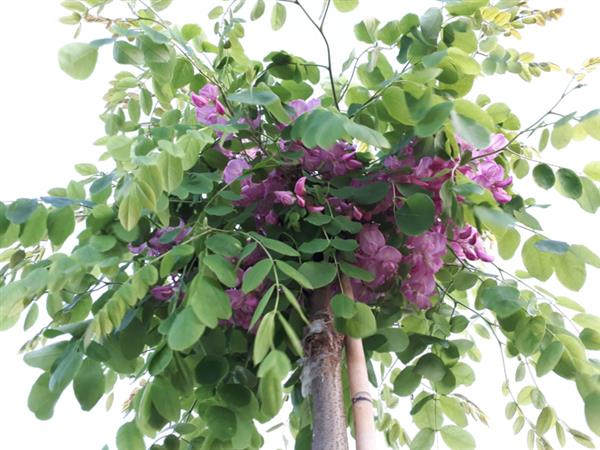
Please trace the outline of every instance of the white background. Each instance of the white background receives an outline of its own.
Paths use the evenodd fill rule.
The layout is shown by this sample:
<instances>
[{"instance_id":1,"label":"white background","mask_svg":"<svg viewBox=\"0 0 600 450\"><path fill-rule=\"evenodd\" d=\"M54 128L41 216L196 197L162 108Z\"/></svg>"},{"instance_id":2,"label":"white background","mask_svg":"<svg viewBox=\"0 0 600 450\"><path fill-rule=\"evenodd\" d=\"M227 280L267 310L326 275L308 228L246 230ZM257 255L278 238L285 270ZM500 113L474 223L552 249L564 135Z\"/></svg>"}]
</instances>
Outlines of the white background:
<instances>
[{"instance_id":1,"label":"white background","mask_svg":"<svg viewBox=\"0 0 600 450\"><path fill-rule=\"evenodd\" d=\"M103 108L102 96L117 67L112 63L110 48L103 48L97 69L91 79L81 82L72 80L59 70L56 55L59 48L71 40L73 29L58 23L57 18L64 14L57 1L4 2L0 38L1 61L0 80L0 123L1 131L0 200L41 196L51 187L66 186L69 179L78 177L72 168L76 162L95 162L101 151L91 143L102 135L103 126L98 117ZM119 405L134 386L122 381L114 407L106 413L102 400L91 413L82 413L69 388L63 395L50 422L38 422L26 407L29 389L38 375L37 370L25 366L17 352L30 333L23 333L20 324L0 336L0 420L3 437L0 446L5 449L98 450L106 443L114 448L114 434L123 420ZM512 40L505 45L534 52L538 60L554 61L562 67L578 68L586 57L600 56L599 3L595 0L534 1L532 5L541 8L566 7L564 19L525 31L523 42ZM515 438L503 415L505 401L500 392L502 377L498 347L492 343L482 345L483 363L474 365L478 379L475 386L461 392L477 403L489 416L489 428L477 423L470 426L480 449L526 448L524 432ZM554 103L567 81L566 74L544 74L541 80L528 84L511 74L483 80L477 89L486 92L493 100L507 102L527 125ZM521 190L554 207L537 212L549 237L585 244L598 253L600 245L597 235L600 223L597 218L580 210L576 203L560 197L556 192L547 193L529 184L519 183ZM292 6L288 5L288 23L278 35L271 32L267 17L248 27L246 45L251 56L258 58L272 50L284 49L321 63L325 62L324 47L315 32ZM363 0L361 6L351 14L342 15L332 10L326 30L333 44L335 64L339 68L355 43L350 27L366 15L376 16L384 23L411 11L419 13L435 2L420 0ZM547 375L541 383L545 393L561 417L574 427L585 431L582 404L572 383ZM545 151L545 159L580 171L587 160L600 160L600 144L589 139L560 151ZM205 13L220 2L203 0L176 0L166 16L179 24L195 22L210 30ZM597 73L587 80L590 86L576 93L565 105L563 112L568 113L576 109L583 113L600 106L600 77ZM566 294L580 301L592 312L598 313L599 272L590 269L588 285L578 293L568 293L553 280L548 284L554 292ZM100 25L87 25L81 38L89 40L106 36ZM267 449L285 448L281 436L267 435ZM410 428L404 414L399 413L404 425ZM510 360L510 375L514 374L515 363ZM308 4L321 4L315 0L304 0ZM445 449L443 442L438 442L436 448ZM577 448L571 440L567 448ZM400 406L405 410L409 409L406 402Z\"/></svg>"}]
</instances>

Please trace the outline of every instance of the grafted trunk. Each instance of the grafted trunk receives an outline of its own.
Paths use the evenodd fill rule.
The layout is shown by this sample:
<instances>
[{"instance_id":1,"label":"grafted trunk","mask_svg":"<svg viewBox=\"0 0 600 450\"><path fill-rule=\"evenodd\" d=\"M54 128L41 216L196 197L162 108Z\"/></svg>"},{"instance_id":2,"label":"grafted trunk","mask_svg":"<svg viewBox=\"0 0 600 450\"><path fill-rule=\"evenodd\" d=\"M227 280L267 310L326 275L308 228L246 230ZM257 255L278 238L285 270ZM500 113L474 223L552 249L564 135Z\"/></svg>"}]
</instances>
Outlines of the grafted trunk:
<instances>
[{"instance_id":1,"label":"grafted trunk","mask_svg":"<svg viewBox=\"0 0 600 450\"><path fill-rule=\"evenodd\" d=\"M343 343L343 337L335 331L330 305L330 289L322 289L314 292L310 298L308 307L311 323L304 338L305 364L303 375L303 390L305 395L310 393L312 404L313 430L312 437L312 450L348 450L347 425L344 409L341 373L341 358Z\"/></svg>"}]
</instances>

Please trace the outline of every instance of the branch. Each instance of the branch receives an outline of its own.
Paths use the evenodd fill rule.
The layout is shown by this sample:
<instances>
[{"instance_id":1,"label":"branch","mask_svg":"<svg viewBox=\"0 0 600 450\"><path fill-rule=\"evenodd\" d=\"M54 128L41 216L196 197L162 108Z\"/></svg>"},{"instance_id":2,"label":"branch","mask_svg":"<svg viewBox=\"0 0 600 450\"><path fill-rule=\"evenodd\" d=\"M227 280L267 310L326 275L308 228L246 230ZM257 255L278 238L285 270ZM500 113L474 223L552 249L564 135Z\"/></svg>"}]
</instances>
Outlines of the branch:
<instances>
[{"instance_id":1,"label":"branch","mask_svg":"<svg viewBox=\"0 0 600 450\"><path fill-rule=\"evenodd\" d=\"M338 96L336 91L332 67L332 60L330 44L323 30L324 23L328 12L329 6L331 0L329 0L320 25L316 22L304 7L298 0L279 0L286 3L291 3L299 7L308 19L318 31L324 42L326 47L328 63L326 68L329 74L331 90L335 106L338 111L340 110Z\"/></svg>"}]
</instances>

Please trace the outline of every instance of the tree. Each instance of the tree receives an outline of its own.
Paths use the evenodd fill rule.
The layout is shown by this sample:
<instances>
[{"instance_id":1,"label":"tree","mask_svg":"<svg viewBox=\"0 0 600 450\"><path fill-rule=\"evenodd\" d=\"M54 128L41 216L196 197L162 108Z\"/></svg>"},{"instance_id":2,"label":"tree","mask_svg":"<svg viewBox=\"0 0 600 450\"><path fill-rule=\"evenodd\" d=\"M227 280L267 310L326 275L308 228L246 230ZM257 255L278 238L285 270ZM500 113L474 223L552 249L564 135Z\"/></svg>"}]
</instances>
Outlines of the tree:
<instances>
[{"instance_id":1,"label":"tree","mask_svg":"<svg viewBox=\"0 0 600 450\"><path fill-rule=\"evenodd\" d=\"M291 405L290 424L298 449L346 449L348 423L365 449L371 448L372 403L377 403L377 423L392 448L430 449L437 435L453 450L476 447L467 429L467 416L481 417L475 404L455 390L475 381L467 359L479 359L474 332L496 339L504 359L518 360L517 378L552 373L577 384L591 431L599 434L600 390L597 365L588 352L599 349L600 321L575 302L535 286L526 279L548 280L552 275L574 292L584 285L587 266L600 267L600 259L584 246L546 237L531 211L536 202L515 191L511 176L532 176L543 189L555 189L594 214L600 205L598 162L589 163L583 174L536 160L548 143L563 149L573 138L599 138L600 112L559 114L561 103L600 61L592 58L572 78L555 105L533 124L522 126L508 105L480 95L474 103L466 99L477 77L509 71L529 80L557 67L502 46L501 35L518 36L520 28L558 18L561 10L537 11L522 2L503 1L491 7L486 0L459 0L384 24L365 18L353 31L366 50L349 58L340 76L334 76L325 25L332 9L351 11L359 1L326 1L318 19L298 1L273 2L270 23L278 31L289 13L298 13L323 38L328 64L319 64L279 50L256 62L243 53L243 17L259 20L267 6L260 0L249 11L237 0L211 10L218 41L212 43L198 24L175 26L161 17L170 0L127 1L130 11L125 19L108 17L112 1L63 2L72 13L62 21L75 24L105 23L111 38L63 46L58 57L61 68L75 79L85 79L93 73L99 52L111 45L115 61L123 65L106 96L104 158L114 160L114 170L106 173L87 163L76 168L83 178L37 199L20 199L0 207L0 246L6 248L0 293L1 328L11 327L27 309L26 323L33 326L42 302L52 319L26 347L25 362L44 371L32 388L28 406L40 419L49 419L62 392L71 384L83 410L90 410L121 376L144 380L128 405L131 419L117 432L117 450L145 449L144 436L152 439L154 449L259 449L264 442L254 425L278 415L286 399ZM518 433L527 424L529 445L549 449L553 427L561 445L566 435L585 446L593 445L590 436L571 428L533 383L516 393L507 376L504 389L508 398L506 413ZM483 242L495 239L501 258L510 259L519 248L526 271L512 275L493 262ZM418 433L412 437L391 414L400 397L410 397ZM371 400L368 382L382 387L380 396ZM531 134L541 137L536 150L524 141ZM541 412L532 418L524 407L531 402ZM72 250L67 242L77 232Z\"/></svg>"}]
</instances>

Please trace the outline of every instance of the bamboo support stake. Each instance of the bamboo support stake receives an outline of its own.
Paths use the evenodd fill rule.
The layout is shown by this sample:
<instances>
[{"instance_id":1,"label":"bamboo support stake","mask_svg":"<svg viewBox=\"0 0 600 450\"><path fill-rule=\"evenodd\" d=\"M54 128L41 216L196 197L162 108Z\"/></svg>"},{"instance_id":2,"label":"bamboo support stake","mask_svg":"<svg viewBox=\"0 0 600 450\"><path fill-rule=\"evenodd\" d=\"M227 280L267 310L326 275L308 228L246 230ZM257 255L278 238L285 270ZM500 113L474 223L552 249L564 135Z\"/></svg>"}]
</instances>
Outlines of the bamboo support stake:
<instances>
[{"instance_id":1,"label":"bamboo support stake","mask_svg":"<svg viewBox=\"0 0 600 450\"><path fill-rule=\"evenodd\" d=\"M356 450L376 450L376 431L374 419L374 410L370 390L370 384L368 380L367 369L362 340L346 336L345 341L349 383L352 401L352 413L355 431ZM350 281L346 276L342 276L342 290L346 296L354 300L353 289Z\"/></svg>"}]
</instances>

